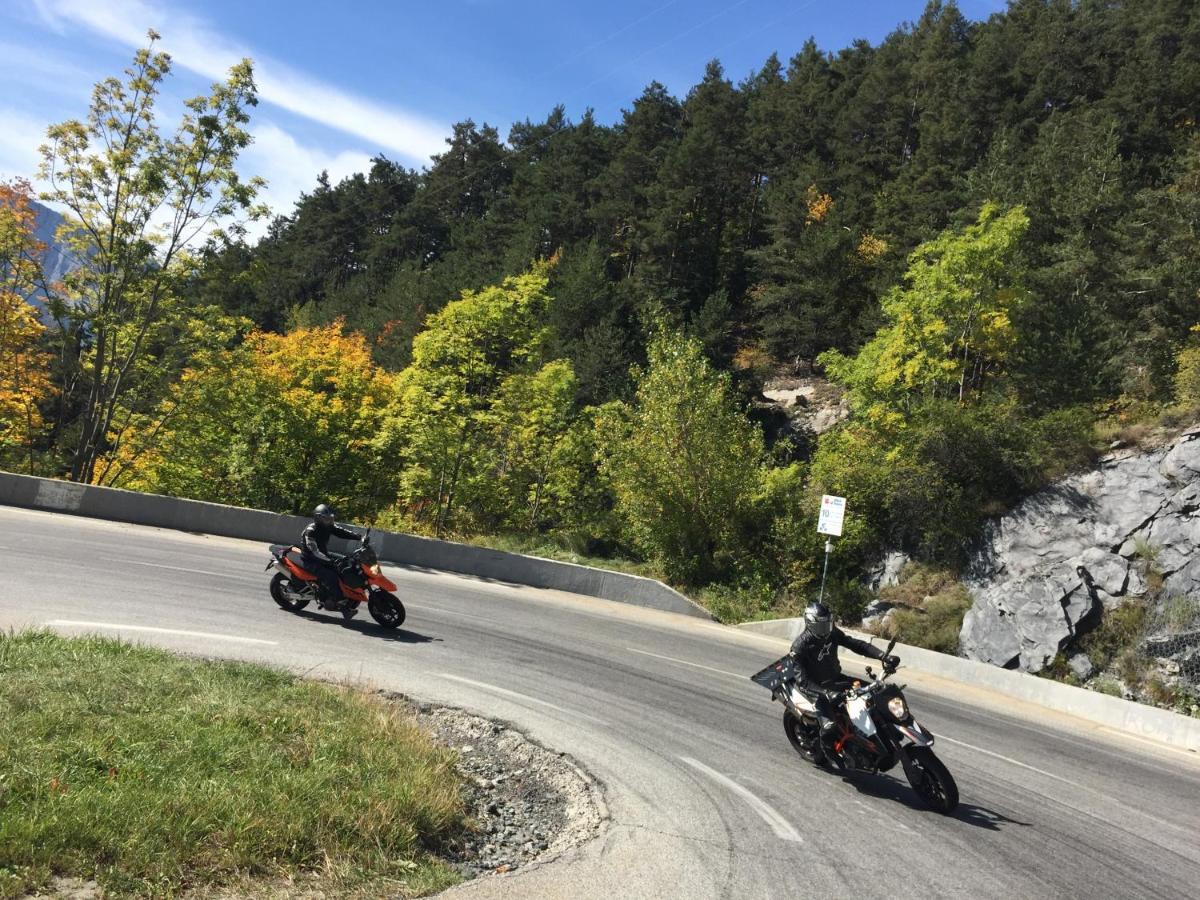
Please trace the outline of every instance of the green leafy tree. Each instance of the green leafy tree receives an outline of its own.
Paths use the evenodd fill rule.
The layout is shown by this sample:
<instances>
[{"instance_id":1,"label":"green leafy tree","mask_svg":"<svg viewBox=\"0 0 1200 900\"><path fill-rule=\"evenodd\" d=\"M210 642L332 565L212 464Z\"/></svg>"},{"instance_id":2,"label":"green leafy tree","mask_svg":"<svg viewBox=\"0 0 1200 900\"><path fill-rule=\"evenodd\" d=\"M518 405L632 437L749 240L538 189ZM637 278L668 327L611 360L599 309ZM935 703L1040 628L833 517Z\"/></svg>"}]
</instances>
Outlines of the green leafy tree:
<instances>
[{"instance_id":1,"label":"green leafy tree","mask_svg":"<svg viewBox=\"0 0 1200 900\"><path fill-rule=\"evenodd\" d=\"M252 202L262 181L241 179L234 168L238 155L250 142L247 110L257 102L250 60L234 65L227 80L214 85L210 94L186 101L182 120L173 134L162 135L155 120L155 104L162 81L171 72L170 56L153 49L158 36L150 31L148 47L138 51L124 81L111 77L96 85L86 121L70 120L48 128L49 142L42 147L42 175L50 187L42 196L68 210L59 236L79 263L66 278L64 302L56 307L63 365L63 400L73 420L69 435L61 431L58 439L69 442L71 479L92 482L99 462L111 451L110 432L121 409L135 404L148 411L161 396L161 385L178 372L178 358L162 351L186 325L191 310L179 300L179 285L193 268L188 249L240 213L258 213Z\"/></svg>"},{"instance_id":2,"label":"green leafy tree","mask_svg":"<svg viewBox=\"0 0 1200 900\"><path fill-rule=\"evenodd\" d=\"M610 482L628 538L642 552L661 561L670 577L692 584L705 583L734 565L745 550L739 539L761 479L764 456L763 435L734 404L728 375L715 371L706 361L699 341L666 331L650 341L648 366L639 378L635 400L628 404L616 402L602 409L597 419L597 439L603 476Z\"/></svg>"},{"instance_id":3,"label":"green leafy tree","mask_svg":"<svg viewBox=\"0 0 1200 900\"><path fill-rule=\"evenodd\" d=\"M461 530L500 525L529 528L547 523L562 495L556 488L557 468L564 452L560 444L570 426L575 387L573 375L567 363L544 362L548 331L542 324L550 298L547 292L550 264L538 264L530 271L478 292L468 292L429 318L428 327L414 341L412 364L400 374L388 425L379 441L382 454L399 471L398 496L407 523L442 535L457 521Z\"/></svg>"},{"instance_id":4,"label":"green leafy tree","mask_svg":"<svg viewBox=\"0 0 1200 900\"><path fill-rule=\"evenodd\" d=\"M995 205L985 204L976 223L959 232L948 231L913 252L904 285L893 289L883 300L884 327L852 358L832 350L819 358L834 378L848 386L860 407L879 403L885 408L909 408L916 401L952 397L962 402L1000 372L1017 339L1012 322L1013 310L1025 300L1018 248L1029 221L1021 207L1003 212Z\"/></svg>"},{"instance_id":5,"label":"green leafy tree","mask_svg":"<svg viewBox=\"0 0 1200 900\"><path fill-rule=\"evenodd\" d=\"M570 519L577 500L573 493L580 488L580 476L590 469L590 460L579 458L580 442L573 426L585 427L585 421L577 420L575 376L568 361L553 360L531 374L516 373L506 378L498 389L485 426L488 434L485 484L490 482L497 494L492 506L501 518L503 527L529 531L545 530Z\"/></svg>"}]
</instances>

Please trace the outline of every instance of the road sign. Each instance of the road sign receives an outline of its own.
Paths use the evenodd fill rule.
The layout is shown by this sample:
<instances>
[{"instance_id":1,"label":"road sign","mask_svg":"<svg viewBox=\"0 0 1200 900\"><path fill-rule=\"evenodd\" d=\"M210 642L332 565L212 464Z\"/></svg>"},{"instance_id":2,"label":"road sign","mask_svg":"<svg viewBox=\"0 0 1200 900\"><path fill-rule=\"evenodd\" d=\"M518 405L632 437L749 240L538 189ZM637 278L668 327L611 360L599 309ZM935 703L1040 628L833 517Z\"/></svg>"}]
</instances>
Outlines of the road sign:
<instances>
[{"instance_id":1,"label":"road sign","mask_svg":"<svg viewBox=\"0 0 1200 900\"><path fill-rule=\"evenodd\" d=\"M831 495L823 495L822 498L818 524L818 533L836 536L842 536L846 502L845 498Z\"/></svg>"}]
</instances>

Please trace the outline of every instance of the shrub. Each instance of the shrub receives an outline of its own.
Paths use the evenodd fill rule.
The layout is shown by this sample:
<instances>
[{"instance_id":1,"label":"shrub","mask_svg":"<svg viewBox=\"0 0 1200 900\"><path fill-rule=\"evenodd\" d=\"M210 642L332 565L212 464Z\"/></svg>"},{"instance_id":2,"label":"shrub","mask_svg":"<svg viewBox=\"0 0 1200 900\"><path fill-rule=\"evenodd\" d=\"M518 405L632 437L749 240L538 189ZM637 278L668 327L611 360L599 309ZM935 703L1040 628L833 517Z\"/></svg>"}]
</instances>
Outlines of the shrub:
<instances>
[{"instance_id":1,"label":"shrub","mask_svg":"<svg viewBox=\"0 0 1200 900\"><path fill-rule=\"evenodd\" d=\"M1093 665L1099 669L1104 669L1124 654L1133 652L1144 634L1147 612L1145 604L1138 601L1129 601L1117 607L1104 612L1099 625L1079 640L1080 649L1087 654ZM1137 669L1132 657L1122 664L1132 673L1136 673Z\"/></svg>"},{"instance_id":2,"label":"shrub","mask_svg":"<svg viewBox=\"0 0 1200 900\"><path fill-rule=\"evenodd\" d=\"M951 654L957 653L963 619L972 602L970 595L954 574L948 571L920 564L909 564L905 568L900 582L881 591L881 598L899 605L888 615L880 629L884 636L896 639L903 643Z\"/></svg>"}]
</instances>

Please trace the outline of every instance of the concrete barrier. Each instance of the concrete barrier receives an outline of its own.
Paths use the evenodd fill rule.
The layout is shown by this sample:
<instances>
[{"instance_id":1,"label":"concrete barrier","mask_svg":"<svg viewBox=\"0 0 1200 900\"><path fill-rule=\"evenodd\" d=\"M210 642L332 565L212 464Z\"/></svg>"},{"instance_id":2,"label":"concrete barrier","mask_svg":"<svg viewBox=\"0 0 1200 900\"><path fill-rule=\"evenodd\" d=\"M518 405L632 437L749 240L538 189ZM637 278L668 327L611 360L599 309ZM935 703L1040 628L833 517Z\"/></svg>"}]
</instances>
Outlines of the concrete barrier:
<instances>
[{"instance_id":1,"label":"concrete barrier","mask_svg":"<svg viewBox=\"0 0 1200 900\"><path fill-rule=\"evenodd\" d=\"M898 643L894 652L902 658L904 665L918 672L988 689L993 692L1069 714L1094 723L1156 740L1200 753L1200 719L1013 670L1004 669L985 663ZM741 624L737 627L745 631L792 641L803 628L803 619L790 618ZM866 640L873 635L849 631L853 636Z\"/></svg>"},{"instance_id":2,"label":"concrete barrier","mask_svg":"<svg viewBox=\"0 0 1200 900\"><path fill-rule=\"evenodd\" d=\"M0 504L198 533L274 543L294 543L310 519L224 505L0 472ZM563 591L708 619L712 614L683 595L657 580L591 567L394 532L375 531L372 539L381 559L388 563L452 572L529 586Z\"/></svg>"}]
</instances>

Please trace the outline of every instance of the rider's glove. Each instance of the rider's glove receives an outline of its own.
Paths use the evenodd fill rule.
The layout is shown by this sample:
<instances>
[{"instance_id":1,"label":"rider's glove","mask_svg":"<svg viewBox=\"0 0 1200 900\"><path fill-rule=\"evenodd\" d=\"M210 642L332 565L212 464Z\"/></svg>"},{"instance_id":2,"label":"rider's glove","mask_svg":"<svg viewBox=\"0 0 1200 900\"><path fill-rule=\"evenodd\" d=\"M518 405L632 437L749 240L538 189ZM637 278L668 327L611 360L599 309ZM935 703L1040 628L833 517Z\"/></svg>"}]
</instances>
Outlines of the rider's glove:
<instances>
[{"instance_id":1,"label":"rider's glove","mask_svg":"<svg viewBox=\"0 0 1200 900\"><path fill-rule=\"evenodd\" d=\"M894 670L899 666L901 661L899 657L894 655L890 655L885 657L883 661L885 668Z\"/></svg>"}]
</instances>

